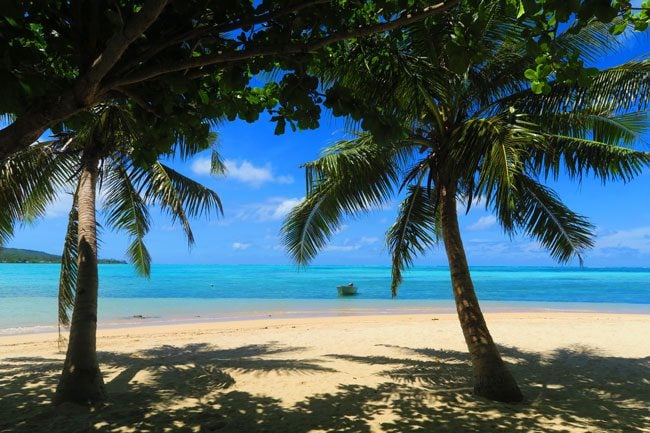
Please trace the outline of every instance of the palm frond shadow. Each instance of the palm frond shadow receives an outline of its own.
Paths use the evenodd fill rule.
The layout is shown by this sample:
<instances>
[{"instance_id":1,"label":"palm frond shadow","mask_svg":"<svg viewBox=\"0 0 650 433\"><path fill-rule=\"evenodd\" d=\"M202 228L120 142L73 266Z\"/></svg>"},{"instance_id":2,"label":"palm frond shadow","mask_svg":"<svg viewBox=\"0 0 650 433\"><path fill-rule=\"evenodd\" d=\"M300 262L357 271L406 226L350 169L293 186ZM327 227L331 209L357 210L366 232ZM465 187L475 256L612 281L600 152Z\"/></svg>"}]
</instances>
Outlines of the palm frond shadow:
<instances>
[{"instance_id":1,"label":"palm frond shadow","mask_svg":"<svg viewBox=\"0 0 650 433\"><path fill-rule=\"evenodd\" d=\"M638 359L610 357L593 348L585 346L574 346L557 350L549 354L525 352L513 347L500 347L501 355L510 363L514 375L522 380L522 390L527 397L526 405L509 406L471 397L471 368L468 354L461 352L393 346L386 346L401 351L407 358L394 358L381 356L361 357L346 355L328 355L335 358L375 365L386 365L391 367L378 373L396 383L416 388L444 403L437 410L423 399L398 399L397 411L399 420L387 432L396 432L418 429L440 431L439 419L453 413L447 405L455 402L478 417L489 413L501 420L509 413L524 415L519 424L508 424L509 428L523 428L538 431L542 417L560 420L563 426L584 427L586 421L598 431L643 432L650 418L650 357ZM490 425L488 418L471 426L479 431ZM501 423L496 422L490 428L500 432Z\"/></svg>"},{"instance_id":2,"label":"palm frond shadow","mask_svg":"<svg viewBox=\"0 0 650 433\"><path fill-rule=\"evenodd\" d=\"M107 376L106 388L112 398L106 407L123 403L131 409L121 415L127 418L144 416L155 406L165 406L187 398L204 401L214 394L232 387L236 381L226 370L264 374L272 372L284 374L309 374L335 371L312 360L299 360L276 358L284 354L301 351L301 347L289 347L270 344L250 345L229 349L221 349L205 344L192 344L181 347L162 346L134 353L98 352L100 363ZM51 419L54 413L62 414L60 410L52 407L50 403L62 366L62 360L53 358L20 357L4 359L0 366L0 431L24 431L16 428L23 425L25 431L39 431L43 419ZM66 423L78 421L79 416L92 416L90 412L69 408L63 410L63 416L56 419L63 431L72 431ZM42 430L52 432L52 425Z\"/></svg>"},{"instance_id":3,"label":"palm frond shadow","mask_svg":"<svg viewBox=\"0 0 650 433\"><path fill-rule=\"evenodd\" d=\"M250 345L229 349L199 344L180 347L164 346L132 354L100 353L111 399L107 405L90 410L69 406L54 408L48 404L61 366L61 359L37 358L4 359L0 365L0 432L77 432L86 431L193 432L307 433L316 431L368 433L378 431L393 433L420 431L451 432L478 431L508 432L517 431L539 431L570 432L575 431L644 432L650 415L650 358L616 358L588 347L573 346L544 354L507 347L500 348L529 399L523 405L504 405L472 396L470 385L471 370L465 352L391 346L389 356L355 356L334 353L318 360L299 359L302 348L272 344ZM253 394L237 389L231 373L238 371L256 374L308 374L313 381L323 380L320 374L333 371L327 366L328 360L339 360L337 367L343 372L347 363L386 366L378 373L383 380L376 387L342 382L336 392L312 394L294 405L264 394Z\"/></svg>"}]
</instances>

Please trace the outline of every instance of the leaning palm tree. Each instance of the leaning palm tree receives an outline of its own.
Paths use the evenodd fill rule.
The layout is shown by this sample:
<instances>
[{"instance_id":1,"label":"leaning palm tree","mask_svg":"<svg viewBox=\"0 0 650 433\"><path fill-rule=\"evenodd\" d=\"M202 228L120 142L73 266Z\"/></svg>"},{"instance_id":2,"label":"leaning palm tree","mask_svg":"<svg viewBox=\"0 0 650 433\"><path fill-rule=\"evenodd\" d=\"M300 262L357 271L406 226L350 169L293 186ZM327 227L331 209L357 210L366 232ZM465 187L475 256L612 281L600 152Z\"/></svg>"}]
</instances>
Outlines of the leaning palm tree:
<instances>
[{"instance_id":1,"label":"leaning palm tree","mask_svg":"<svg viewBox=\"0 0 650 433\"><path fill-rule=\"evenodd\" d=\"M599 72L588 87L552 82L550 94L533 95L523 73L535 63L526 57L525 42L514 18L508 18L495 2L474 47L486 54L482 61L470 64L461 74L450 63L446 35L453 31L453 15L412 26L406 39L385 37L376 44L390 47L384 61L376 62L376 48L351 45L344 61L340 61L331 74L331 80L366 99L364 103L396 116L404 132L399 138L387 139L363 131L326 149L318 160L306 164L308 189L305 200L289 214L282 228L285 243L292 258L301 265L310 262L338 229L346 215L354 217L387 204L395 195L402 199L396 221L386 233L387 247L392 256L392 296L402 281L402 270L411 266L415 258L443 241L449 265L454 299L472 365L475 394L503 402L520 402L524 396L502 359L487 326L474 289L458 222L459 201L468 209L479 201L492 211L507 234L524 233L535 239L562 263L576 257L582 262L582 253L593 244L593 225L570 209L543 182L564 173L577 180L590 174L605 180L629 180L650 162L650 154L629 148L648 127L646 109L650 87L650 61L633 62ZM578 33L570 32L556 41L568 48L577 47L592 57L615 47L604 26L592 25ZM373 53L373 60L364 54Z\"/></svg>"},{"instance_id":2,"label":"leaning palm tree","mask_svg":"<svg viewBox=\"0 0 650 433\"><path fill-rule=\"evenodd\" d=\"M0 195L7 198L7 211L0 211L0 221L8 221L0 232L6 237L11 234L12 221L38 217L60 189L68 185L74 186L73 201L63 251L59 290L59 324L70 326L69 341L64 366L55 397L55 403L71 401L79 403L98 402L106 397L96 353L96 337L98 290L96 198L98 190L104 194L105 223L109 227L126 233L132 238L126 254L141 275L148 276L150 272L150 256L143 240L150 227L149 206L157 206L181 224L190 245L195 241L188 219L215 211L221 214L223 205L216 193L181 174L159 161L140 161L133 155L149 144L126 107L109 104L89 112L82 128L61 135L53 142L35 145L8 161L0 172ZM172 152L184 157L209 147L210 143L187 143L180 137ZM214 151L211 165L213 174L221 174L225 168Z\"/></svg>"}]
</instances>

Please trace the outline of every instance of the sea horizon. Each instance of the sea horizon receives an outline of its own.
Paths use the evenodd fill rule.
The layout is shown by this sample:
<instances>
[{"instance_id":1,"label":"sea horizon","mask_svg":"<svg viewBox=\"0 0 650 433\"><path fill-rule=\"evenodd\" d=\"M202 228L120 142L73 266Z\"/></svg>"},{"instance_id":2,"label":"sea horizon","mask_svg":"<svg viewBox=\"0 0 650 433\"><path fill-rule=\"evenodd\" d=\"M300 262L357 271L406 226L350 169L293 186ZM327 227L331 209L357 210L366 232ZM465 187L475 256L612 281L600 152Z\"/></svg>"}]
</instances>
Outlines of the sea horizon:
<instances>
[{"instance_id":1,"label":"sea horizon","mask_svg":"<svg viewBox=\"0 0 650 433\"><path fill-rule=\"evenodd\" d=\"M262 318L392 314L438 314L455 312L447 266L418 266L407 271L396 298L390 297L390 267L379 265L316 265L305 268L292 265L235 265L153 264L150 279L139 277L131 265L109 264L100 266L99 326L103 328L193 322L247 320ZM608 268L529 266L474 266L472 273L478 296L486 312L528 311L589 311L615 313L650 314L650 268L636 267L616 267ZM56 331L56 298L58 291L59 264L0 264L0 335ZM339 297L335 286L352 282L359 288L359 295L351 297Z\"/></svg>"}]
</instances>

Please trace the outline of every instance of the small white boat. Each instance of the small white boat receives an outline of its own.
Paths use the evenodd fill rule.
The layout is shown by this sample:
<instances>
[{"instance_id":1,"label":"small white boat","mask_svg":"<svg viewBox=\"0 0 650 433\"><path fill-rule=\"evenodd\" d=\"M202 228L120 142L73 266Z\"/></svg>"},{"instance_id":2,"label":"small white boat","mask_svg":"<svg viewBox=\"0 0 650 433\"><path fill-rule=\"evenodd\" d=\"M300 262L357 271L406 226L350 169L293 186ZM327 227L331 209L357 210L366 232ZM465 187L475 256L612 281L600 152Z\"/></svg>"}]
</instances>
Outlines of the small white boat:
<instances>
[{"instance_id":1,"label":"small white boat","mask_svg":"<svg viewBox=\"0 0 650 433\"><path fill-rule=\"evenodd\" d=\"M347 296L356 295L357 293L357 287L352 283L348 283L350 284L337 286L338 294L340 296Z\"/></svg>"}]
</instances>

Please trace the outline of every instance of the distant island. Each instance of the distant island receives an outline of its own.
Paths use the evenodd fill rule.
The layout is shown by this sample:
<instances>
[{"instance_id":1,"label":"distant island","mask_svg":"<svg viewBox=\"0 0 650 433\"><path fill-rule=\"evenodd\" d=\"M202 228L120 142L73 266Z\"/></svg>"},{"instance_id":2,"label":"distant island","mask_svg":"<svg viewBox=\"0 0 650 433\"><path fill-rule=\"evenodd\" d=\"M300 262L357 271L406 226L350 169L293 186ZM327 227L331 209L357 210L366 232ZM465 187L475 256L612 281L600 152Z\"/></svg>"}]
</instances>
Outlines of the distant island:
<instances>
[{"instance_id":1,"label":"distant island","mask_svg":"<svg viewBox=\"0 0 650 433\"><path fill-rule=\"evenodd\" d=\"M54 263L61 264L61 256L33 250L10 248L0 248L0 263ZM98 264L126 264L127 261L111 259L99 259Z\"/></svg>"}]
</instances>

